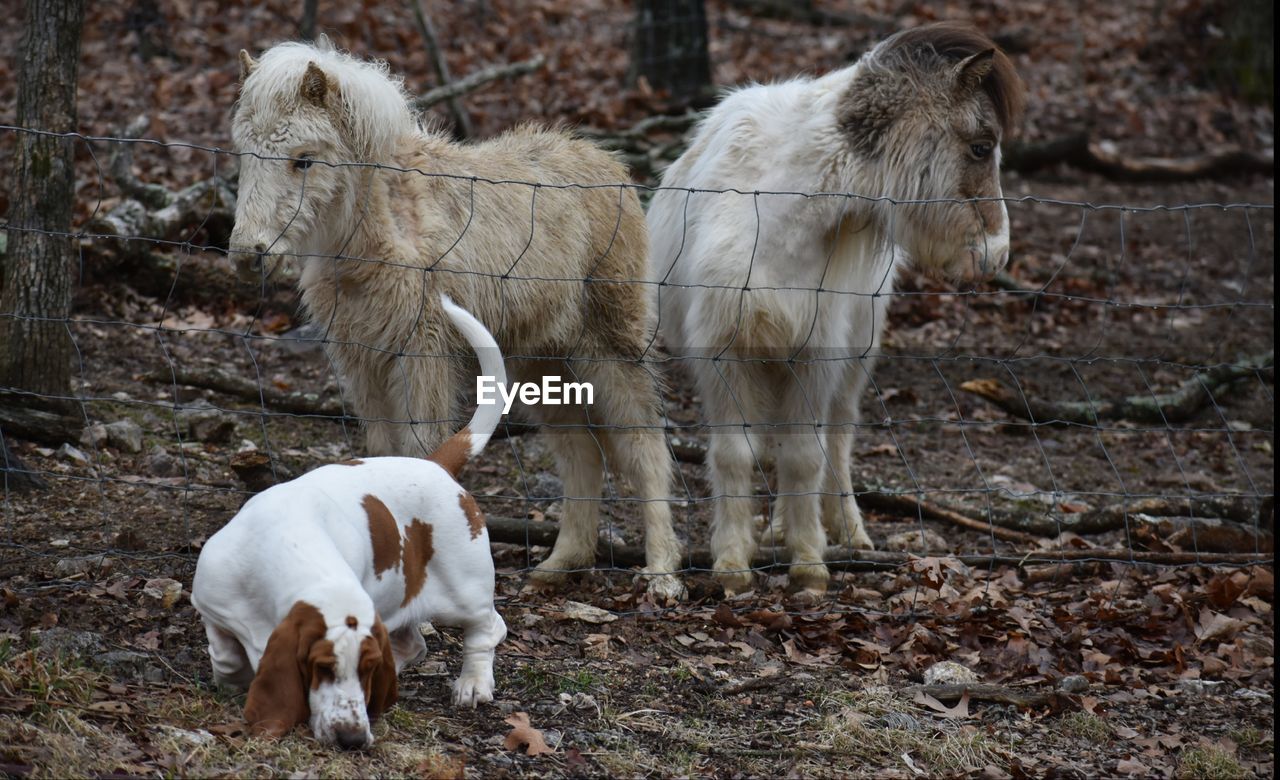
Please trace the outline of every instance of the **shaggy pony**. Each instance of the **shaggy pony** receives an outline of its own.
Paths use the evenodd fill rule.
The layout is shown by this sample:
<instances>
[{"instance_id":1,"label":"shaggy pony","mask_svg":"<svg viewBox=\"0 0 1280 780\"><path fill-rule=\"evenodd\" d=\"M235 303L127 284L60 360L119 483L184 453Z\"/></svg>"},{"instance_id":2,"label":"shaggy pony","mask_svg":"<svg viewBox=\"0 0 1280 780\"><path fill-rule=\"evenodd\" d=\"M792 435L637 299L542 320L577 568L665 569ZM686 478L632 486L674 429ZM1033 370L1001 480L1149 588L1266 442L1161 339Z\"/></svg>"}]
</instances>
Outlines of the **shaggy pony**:
<instances>
[{"instance_id":1,"label":"shaggy pony","mask_svg":"<svg viewBox=\"0 0 1280 780\"><path fill-rule=\"evenodd\" d=\"M1022 104L1022 87L1009 61L987 38L967 27L939 23L890 36L853 65L819 78L744 88L729 94L701 123L688 150L666 171L649 210L652 276L660 302L660 330L672 355L685 358L696 379L711 432L708 460L716 499L712 532L713 567L729 592L749 588L754 547L752 474L769 458L775 462L778 483L771 528L783 534L792 554L791 586L815 593L825 592L829 574L823 561L826 533L855 547L871 548L851 486L851 455L859 403L877 352L898 270L909 260L927 273L946 278L994 274L1007 262L1010 229L999 182L1000 141L1014 126Z\"/></svg>"},{"instance_id":2,"label":"shaggy pony","mask_svg":"<svg viewBox=\"0 0 1280 780\"><path fill-rule=\"evenodd\" d=\"M532 573L536 582L555 583L567 571L594 564L597 516L606 459L642 498L650 591L665 599L680 597L680 545L672 530L669 503L673 461L664 440L660 387L641 362L653 340L655 317L644 288L647 237L643 214L624 167L609 154L561 132L526 126L484 143L463 146L419 125L401 85L384 64L359 61L323 41L317 46L289 42L271 48L257 62L241 51L242 90L233 121L233 137L242 159L232 251L240 270L269 275L281 259L299 263L303 309L326 330L327 349L366 427L370 454L426 454L446 438L466 387L465 349L438 309L442 292L475 315L496 336L513 381L540 382L545 375L594 385L594 406L523 406L525 414L554 428L549 438L567 494L559 537L550 556Z\"/></svg>"}]
</instances>

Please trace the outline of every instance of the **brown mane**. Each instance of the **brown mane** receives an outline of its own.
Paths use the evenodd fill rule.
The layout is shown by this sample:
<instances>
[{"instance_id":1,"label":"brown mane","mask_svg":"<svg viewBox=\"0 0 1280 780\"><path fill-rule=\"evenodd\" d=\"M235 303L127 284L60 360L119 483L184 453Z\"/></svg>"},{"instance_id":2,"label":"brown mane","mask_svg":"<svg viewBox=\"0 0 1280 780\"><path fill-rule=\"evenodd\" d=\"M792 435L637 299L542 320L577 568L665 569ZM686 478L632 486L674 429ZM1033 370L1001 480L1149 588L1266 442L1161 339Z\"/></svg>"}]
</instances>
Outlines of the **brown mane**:
<instances>
[{"instance_id":1,"label":"brown mane","mask_svg":"<svg viewBox=\"0 0 1280 780\"><path fill-rule=\"evenodd\" d=\"M993 41L969 25L951 22L924 25L897 33L884 41L875 51L875 58L883 65L908 64L927 70L937 69L940 60L948 64L957 63L975 54L989 50L995 50L992 73L982 82L983 89L991 100L1005 135L1012 134L1021 118L1025 102L1025 88L1012 63Z\"/></svg>"}]
</instances>

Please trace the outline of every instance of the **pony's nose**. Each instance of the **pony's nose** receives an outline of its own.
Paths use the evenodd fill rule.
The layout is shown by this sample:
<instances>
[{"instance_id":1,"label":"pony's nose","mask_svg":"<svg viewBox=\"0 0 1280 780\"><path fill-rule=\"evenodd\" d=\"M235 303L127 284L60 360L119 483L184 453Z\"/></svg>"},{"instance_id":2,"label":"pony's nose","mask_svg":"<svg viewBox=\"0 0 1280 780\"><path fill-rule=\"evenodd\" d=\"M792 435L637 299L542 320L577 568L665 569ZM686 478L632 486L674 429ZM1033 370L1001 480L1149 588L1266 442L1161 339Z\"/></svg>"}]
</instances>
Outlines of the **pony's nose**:
<instances>
[{"instance_id":1,"label":"pony's nose","mask_svg":"<svg viewBox=\"0 0 1280 780\"><path fill-rule=\"evenodd\" d=\"M363 728L353 727L339 728L335 730L335 740L339 747L346 750L350 750L361 749L367 746L368 742L366 736L366 732Z\"/></svg>"}]
</instances>

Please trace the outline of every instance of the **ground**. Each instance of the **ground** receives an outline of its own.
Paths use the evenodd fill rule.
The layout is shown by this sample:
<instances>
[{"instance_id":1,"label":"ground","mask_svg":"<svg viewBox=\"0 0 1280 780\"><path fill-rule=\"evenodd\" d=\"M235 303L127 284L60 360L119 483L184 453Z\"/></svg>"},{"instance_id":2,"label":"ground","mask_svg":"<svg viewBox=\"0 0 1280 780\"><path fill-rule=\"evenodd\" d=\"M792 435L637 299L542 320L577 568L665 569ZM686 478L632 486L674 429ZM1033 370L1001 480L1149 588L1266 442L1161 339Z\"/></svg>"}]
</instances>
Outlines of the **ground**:
<instances>
[{"instance_id":1,"label":"ground","mask_svg":"<svg viewBox=\"0 0 1280 780\"><path fill-rule=\"evenodd\" d=\"M27 492L5 482L0 570L0 771L13 775L338 776L828 776L1228 776L1273 774L1273 563L1207 567L1087 561L1066 565L962 565L954 556L1052 554L1057 551L1222 552L1207 536L1163 537L1144 527L1015 543L932 519L869 511L869 532L880 549L903 546L919 557L900 566L849 565L818 604L789 600L783 569L759 573L755 591L727 601L706 571L689 572L690 600L673 608L650 603L627 570L605 562L552 595L527 591L527 571L547 549L495 543L500 609L512 631L497 659L498 701L469 711L452 707L447 690L459 664L460 638L445 627L429 635L430 659L401 676L401 701L375 729L376 745L365 754L323 750L300 732L276 743L248 737L239 721L243 699L212 688L203 634L187 593L199 547L255 491L229 468L238 452L268 453L277 480L362 452L359 426L320 416L275 413L236 395L174 383L171 370L215 367L275 389L341 397L324 354L288 335L299 323L296 297L286 282L264 291L234 283L217 252L181 252L178 276L150 286L106 243L86 239L71 331L77 342L76 394L85 422L135 421L142 447L73 442L85 459L36 442L6 441L51 487ZM1207 367L1274 349L1274 192L1271 178L1123 186L1061 167L1030 178L1005 176L1014 243L1009 275L1035 296L985 284L959 290L910 274L892 306L887 353L864 400L854 480L866 490L906 492L981 518L988 512L1056 519L1147 497L1234 496L1254 508L1245 528L1272 533L1274 390L1268 371L1236 383L1184 423L1028 424L959 389L969 379L998 379L1034 400L1100 401L1168 392ZM1269 147L1272 111L1220 93L1200 64L1210 44L1177 32L1200 17L1195 2L1136 8L1134 18L1110 6L1050 25L1028 4L987 3L975 11L919 2L899 22L959 16L1008 31L1041 24L1048 31L1017 61L1033 90L1027 136L1053 138L1088 117L1095 131L1130 153L1176 155L1224 142ZM91 12L81 113L86 133L112 134L143 109L154 115L147 136L226 146L226 110L235 96L234 51L287 36L294 5L196 4L150 28L109 4ZM536 24L496 1L491 16L440 12L454 72L552 49L561 55L544 76L497 86L468 100L483 136L530 115L614 128L658 110L662 96L586 88L625 70L625 6L539 2ZM838 66L866 38L843 30L759 20L712 2L715 76L723 84ZM491 518L555 520L560 484L537 436L496 439L461 478ZM351 48L385 57L425 85L426 62L403 6L380 5L321 18ZM188 146L138 150L138 174L174 188L203 177L226 159ZM706 547L710 507L704 467L680 463L676 530L691 548ZM957 662L1004 691L1005 700L924 698L913 687L940 661ZM654 363L668 381L666 408L673 443L704 445L693 387L680 366ZM603 532L614 544L639 544L636 506L618 483L604 506ZM87 145L81 151L80 213L113 205ZM200 401L217 425L195 432L175 407ZM138 30L150 30L175 56L137 56ZM12 105L11 80L0 78L0 105Z\"/></svg>"}]
</instances>

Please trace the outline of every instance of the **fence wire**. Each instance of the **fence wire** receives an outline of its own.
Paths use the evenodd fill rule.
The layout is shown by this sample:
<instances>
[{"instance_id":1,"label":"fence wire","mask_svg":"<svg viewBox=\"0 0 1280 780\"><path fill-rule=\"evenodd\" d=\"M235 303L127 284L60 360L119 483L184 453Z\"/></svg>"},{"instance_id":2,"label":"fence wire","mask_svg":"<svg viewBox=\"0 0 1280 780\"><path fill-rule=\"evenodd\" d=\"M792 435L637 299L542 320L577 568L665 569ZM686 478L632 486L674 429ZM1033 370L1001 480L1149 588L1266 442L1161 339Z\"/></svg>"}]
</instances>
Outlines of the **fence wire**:
<instances>
[{"instance_id":1,"label":"fence wire","mask_svg":"<svg viewBox=\"0 0 1280 780\"><path fill-rule=\"evenodd\" d=\"M704 462L711 437L743 435L744 423L707 422L692 380L691 363L773 363L782 381L797 383L827 364L861 366L867 352L811 344L801 353L735 355L724 344L674 345L662 341L662 322L639 362L664 401L659 429L675 467L671 504L685 551L681 573L706 576L711 515L717 502L738 498L753 502L762 536L781 497L770 456L793 437L841 427L854 431L853 484L877 552L830 548L827 565L841 571L903 568L926 556L980 568L1033 563L1120 563L1166 566L1272 563L1273 449L1274 206L1257 203L1120 204L1023 195L1006 197L1014 240L1011 267L989 284L948 286L908 273L891 295L890 323L857 418L832 419L813 407L803 419L753 420L756 430L781 432L769 450L753 451L753 487L747 495L715 494ZM66 319L6 310L0 320L58 324L72 342L75 370L71 392L37 399L74 408L82 432L70 442L0 430L5 449L19 459L4 470L5 572L45 571L14 580L16 589L85 588L90 580L54 562L110 555L139 568L159 559L192 567L200 546L256 491L326 463L365 454L362 423L459 427L470 417L465 407L446 419L363 418L326 348L353 347L392 357L400 371L453 372L473 356L415 352L409 333L396 345L345 340L299 315L293 271L254 284L235 281L226 255L239 155L219 148L151 140L65 134L97 164L97 179L80 190L72 239L79 261L75 311ZM522 577L546 554L553 521L579 496L567 495L543 441L510 418L461 480L490 519L503 576ZM188 211L165 225L100 163L123 151L164 155L177 148L208 157L211 178L195 198L176 197L169 207ZM642 564L641 498L614 471L606 475L598 527L607 552L596 564L623 574ZM603 188L651 197L651 187L491 179L367 164L382 174L413 174L470 188L471 194L506 187L528 193L528 247L540 231L540 198L555 190ZM695 191L698 198L884 200L855 193ZM429 269L340 254L299 257L296 263L351 259L394 271L487 276L430 259ZM569 361L569 371L636 358L513 351L509 361ZM520 252L500 280L545 285L603 283L523 269ZM752 569L767 574L787 571L784 547L761 544ZM588 408L585 422L548 422L549 431L603 433L630 426L603 424ZM750 290L872 297L880 292L772 286ZM672 283L638 278L606 281L659 297ZM0 222L10 238L30 227ZM2 125L3 134L49 133ZM8 398L33 395L18 387L3 387ZM948 201L887 202L926 207Z\"/></svg>"}]
</instances>

